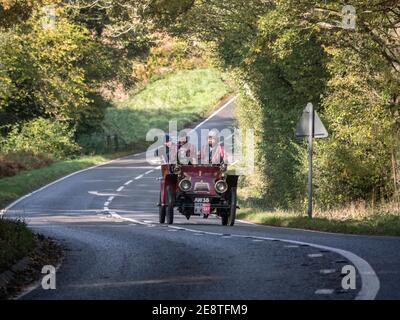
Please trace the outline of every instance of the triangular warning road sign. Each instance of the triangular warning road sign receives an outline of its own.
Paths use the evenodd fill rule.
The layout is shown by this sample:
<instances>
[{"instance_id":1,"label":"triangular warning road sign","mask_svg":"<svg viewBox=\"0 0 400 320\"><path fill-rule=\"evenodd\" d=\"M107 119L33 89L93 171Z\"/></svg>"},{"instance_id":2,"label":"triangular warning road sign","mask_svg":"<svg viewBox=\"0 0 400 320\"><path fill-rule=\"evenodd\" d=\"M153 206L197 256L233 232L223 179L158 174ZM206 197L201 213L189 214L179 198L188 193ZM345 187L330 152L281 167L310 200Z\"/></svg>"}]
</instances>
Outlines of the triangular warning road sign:
<instances>
[{"instance_id":1,"label":"triangular warning road sign","mask_svg":"<svg viewBox=\"0 0 400 320\"><path fill-rule=\"evenodd\" d=\"M295 137L308 137L310 134L310 128L312 116L309 115L312 111L314 115L313 119L314 123L313 137L318 138L324 138L328 137L328 133L326 129L316 111L312 110L314 109L312 103L308 103L306 107L303 111L303 113L297 125L295 133Z\"/></svg>"}]
</instances>

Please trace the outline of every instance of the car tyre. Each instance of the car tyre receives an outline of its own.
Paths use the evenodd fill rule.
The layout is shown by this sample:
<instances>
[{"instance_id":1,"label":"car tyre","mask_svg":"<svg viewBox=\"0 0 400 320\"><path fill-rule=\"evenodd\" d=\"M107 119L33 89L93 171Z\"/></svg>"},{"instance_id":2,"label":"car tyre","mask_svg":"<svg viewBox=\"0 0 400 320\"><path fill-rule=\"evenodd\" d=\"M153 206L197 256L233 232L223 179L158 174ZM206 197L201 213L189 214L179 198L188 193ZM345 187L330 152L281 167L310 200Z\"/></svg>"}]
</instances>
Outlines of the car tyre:
<instances>
[{"instance_id":1,"label":"car tyre","mask_svg":"<svg viewBox=\"0 0 400 320\"><path fill-rule=\"evenodd\" d=\"M164 224L165 223L166 213L166 206L162 204L161 199L161 195L160 193L159 210L159 222L160 224Z\"/></svg>"},{"instance_id":2,"label":"car tyre","mask_svg":"<svg viewBox=\"0 0 400 320\"><path fill-rule=\"evenodd\" d=\"M233 226L235 222L236 217L237 197L237 192L236 188L231 188L230 193L230 204L229 215L227 215L227 223L229 226Z\"/></svg>"},{"instance_id":3,"label":"car tyre","mask_svg":"<svg viewBox=\"0 0 400 320\"><path fill-rule=\"evenodd\" d=\"M174 214L174 195L171 187L168 187L167 190L167 198L166 213L167 223L169 224L173 224Z\"/></svg>"}]
</instances>

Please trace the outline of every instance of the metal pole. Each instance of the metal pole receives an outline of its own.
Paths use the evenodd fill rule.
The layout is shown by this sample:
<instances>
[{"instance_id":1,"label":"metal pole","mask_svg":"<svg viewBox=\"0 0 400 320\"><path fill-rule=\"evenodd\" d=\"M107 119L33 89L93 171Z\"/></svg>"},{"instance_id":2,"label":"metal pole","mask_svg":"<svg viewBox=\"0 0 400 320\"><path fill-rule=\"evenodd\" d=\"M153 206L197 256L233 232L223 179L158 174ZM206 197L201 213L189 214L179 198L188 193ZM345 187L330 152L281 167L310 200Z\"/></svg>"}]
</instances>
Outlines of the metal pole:
<instances>
[{"instance_id":1,"label":"metal pole","mask_svg":"<svg viewBox=\"0 0 400 320\"><path fill-rule=\"evenodd\" d=\"M312 218L312 194L313 190L312 179L312 169L313 147L314 125L314 108L313 104L310 104L311 106L309 113L309 126L308 145L309 145L308 149L309 153L308 158L309 162L308 181L308 214L309 218Z\"/></svg>"}]
</instances>

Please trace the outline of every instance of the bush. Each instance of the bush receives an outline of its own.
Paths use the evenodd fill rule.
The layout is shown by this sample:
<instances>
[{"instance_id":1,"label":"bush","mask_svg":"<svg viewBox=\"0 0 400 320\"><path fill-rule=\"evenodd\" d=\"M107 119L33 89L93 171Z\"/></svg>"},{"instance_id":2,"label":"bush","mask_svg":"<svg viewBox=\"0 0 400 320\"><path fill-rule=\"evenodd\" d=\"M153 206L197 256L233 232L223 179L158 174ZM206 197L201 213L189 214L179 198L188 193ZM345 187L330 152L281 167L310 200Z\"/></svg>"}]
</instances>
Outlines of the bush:
<instances>
[{"instance_id":1,"label":"bush","mask_svg":"<svg viewBox=\"0 0 400 320\"><path fill-rule=\"evenodd\" d=\"M1 150L3 154L14 153L14 155L14 159L17 155L15 153L20 151L27 152L25 155L29 154L37 156L38 155L44 155L48 158L55 157L53 158L59 159L76 154L81 148L73 141L74 137L74 131L70 129L67 124L42 118L38 118L12 127L6 138L2 140Z\"/></svg>"},{"instance_id":2,"label":"bush","mask_svg":"<svg viewBox=\"0 0 400 320\"><path fill-rule=\"evenodd\" d=\"M19 164L6 158L5 156L0 156L0 178L3 177L12 176L17 174L19 170L23 169L22 168Z\"/></svg>"},{"instance_id":3,"label":"bush","mask_svg":"<svg viewBox=\"0 0 400 320\"><path fill-rule=\"evenodd\" d=\"M7 269L14 263L28 254L32 251L35 245L34 235L26 226L24 222L19 220L15 221L0 218L0 273Z\"/></svg>"},{"instance_id":4,"label":"bush","mask_svg":"<svg viewBox=\"0 0 400 320\"><path fill-rule=\"evenodd\" d=\"M3 157L7 160L14 163L18 166L20 170L26 170L37 169L42 167L47 166L53 162L53 159L49 156L45 154L35 154L31 151L15 151L7 154Z\"/></svg>"}]
</instances>

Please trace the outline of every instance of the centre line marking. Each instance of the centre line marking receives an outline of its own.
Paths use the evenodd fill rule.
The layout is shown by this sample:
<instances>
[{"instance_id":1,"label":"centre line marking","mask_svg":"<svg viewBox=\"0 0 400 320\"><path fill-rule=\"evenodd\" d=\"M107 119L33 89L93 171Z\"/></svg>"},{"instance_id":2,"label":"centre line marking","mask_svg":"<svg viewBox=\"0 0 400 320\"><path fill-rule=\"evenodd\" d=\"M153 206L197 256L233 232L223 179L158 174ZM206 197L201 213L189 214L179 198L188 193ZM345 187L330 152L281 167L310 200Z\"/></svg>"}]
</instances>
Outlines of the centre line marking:
<instances>
[{"instance_id":1,"label":"centre line marking","mask_svg":"<svg viewBox=\"0 0 400 320\"><path fill-rule=\"evenodd\" d=\"M324 255L320 253L315 253L317 254L308 254L308 257L312 258L316 258L321 257Z\"/></svg>"},{"instance_id":2,"label":"centre line marking","mask_svg":"<svg viewBox=\"0 0 400 320\"><path fill-rule=\"evenodd\" d=\"M319 294L326 295L331 294L335 291L332 289L319 289L315 291L315 294Z\"/></svg>"},{"instance_id":3,"label":"centre line marking","mask_svg":"<svg viewBox=\"0 0 400 320\"><path fill-rule=\"evenodd\" d=\"M320 270L320 273L323 274L329 274L334 273L337 271L334 269L324 269Z\"/></svg>"},{"instance_id":4,"label":"centre line marking","mask_svg":"<svg viewBox=\"0 0 400 320\"><path fill-rule=\"evenodd\" d=\"M114 197L115 196L111 196L108 198L108 202L109 202L113 201Z\"/></svg>"},{"instance_id":5,"label":"centre line marking","mask_svg":"<svg viewBox=\"0 0 400 320\"><path fill-rule=\"evenodd\" d=\"M150 170L146 172L145 175L147 175L153 172L155 170Z\"/></svg>"},{"instance_id":6,"label":"centre line marking","mask_svg":"<svg viewBox=\"0 0 400 320\"><path fill-rule=\"evenodd\" d=\"M144 175L142 174L138 176L134 179L137 180L143 178Z\"/></svg>"},{"instance_id":7,"label":"centre line marking","mask_svg":"<svg viewBox=\"0 0 400 320\"><path fill-rule=\"evenodd\" d=\"M124 186L122 186L118 188L117 191L118 192L122 191L124 188Z\"/></svg>"},{"instance_id":8,"label":"centre line marking","mask_svg":"<svg viewBox=\"0 0 400 320\"><path fill-rule=\"evenodd\" d=\"M375 272L368 262L363 259L352 252L337 248L333 247L326 246L313 243L308 243L294 240L279 238L265 237L261 237L254 237L255 239L272 240L278 240L294 245L312 247L322 250L326 250L337 253L350 261L355 266L358 271L361 278L361 289L355 298L357 300L374 300L380 288L380 282ZM180 227L179 229L191 232L198 232L198 230L187 228ZM235 237L246 238L244 235L234 234ZM218 235L217 233L209 232L204 231L203 233L207 234L211 234ZM178 228L173 226L168 226L171 228Z\"/></svg>"},{"instance_id":9,"label":"centre line marking","mask_svg":"<svg viewBox=\"0 0 400 320\"><path fill-rule=\"evenodd\" d=\"M126 186L133 182L133 180L130 180L125 183L123 184Z\"/></svg>"}]
</instances>

